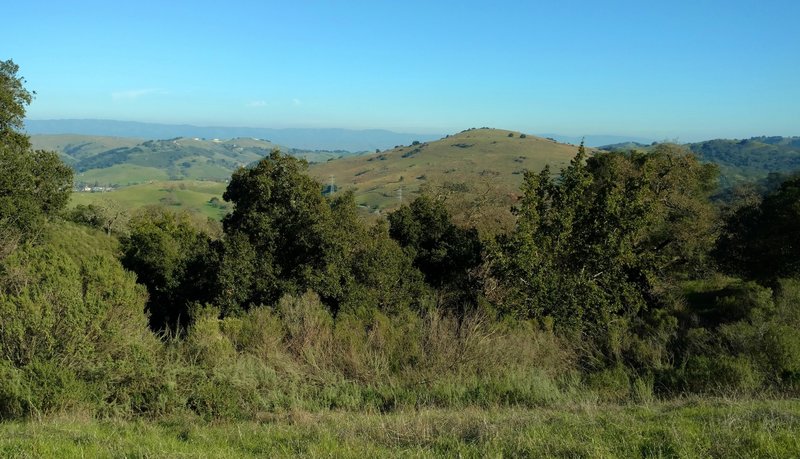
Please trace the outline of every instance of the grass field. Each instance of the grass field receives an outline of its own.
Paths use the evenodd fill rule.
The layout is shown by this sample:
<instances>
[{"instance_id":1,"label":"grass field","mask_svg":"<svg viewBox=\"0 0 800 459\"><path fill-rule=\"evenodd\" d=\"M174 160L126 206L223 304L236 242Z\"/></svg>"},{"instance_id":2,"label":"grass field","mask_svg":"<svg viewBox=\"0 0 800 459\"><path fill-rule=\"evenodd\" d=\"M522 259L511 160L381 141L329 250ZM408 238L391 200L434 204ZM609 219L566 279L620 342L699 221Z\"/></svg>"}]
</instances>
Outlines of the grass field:
<instances>
[{"instance_id":1,"label":"grass field","mask_svg":"<svg viewBox=\"0 0 800 459\"><path fill-rule=\"evenodd\" d=\"M156 181L149 183L121 188L113 191L102 193L72 193L70 206L108 201L116 201L121 207L131 210L145 206L162 204L180 210L195 212L214 219L221 219L226 211L209 203L211 198L216 197L220 199L225 190L226 184L222 182L183 180L179 181Z\"/></svg>"},{"instance_id":2,"label":"grass field","mask_svg":"<svg viewBox=\"0 0 800 459\"><path fill-rule=\"evenodd\" d=\"M189 418L176 418L165 421L135 421L61 418L24 422L0 423L0 457L213 457L224 458L257 457L579 457L593 458L636 457L724 458L747 457L782 458L800 456L800 402L795 400L761 401L696 400L638 405L597 405L565 407L561 409L433 410L398 412L389 414L340 412L263 414L259 420L241 423L208 423Z\"/></svg>"}]
</instances>

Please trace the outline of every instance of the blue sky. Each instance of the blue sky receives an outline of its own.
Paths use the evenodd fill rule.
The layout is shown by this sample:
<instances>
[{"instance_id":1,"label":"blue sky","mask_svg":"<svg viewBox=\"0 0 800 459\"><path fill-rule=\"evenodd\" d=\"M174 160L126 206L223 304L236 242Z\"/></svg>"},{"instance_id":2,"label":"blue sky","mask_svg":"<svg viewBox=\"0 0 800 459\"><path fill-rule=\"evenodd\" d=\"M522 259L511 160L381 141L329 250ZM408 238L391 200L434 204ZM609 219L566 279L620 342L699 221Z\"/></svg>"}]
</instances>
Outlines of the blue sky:
<instances>
[{"instance_id":1,"label":"blue sky","mask_svg":"<svg viewBox=\"0 0 800 459\"><path fill-rule=\"evenodd\" d=\"M716 137L800 134L800 1L547 1L282 1L173 2L143 0L135 2L45 2L28 0L3 4L4 19L0 34L0 59L13 59L37 97L27 112L30 119L95 118L221 126L378 128L425 133L448 133L471 127L489 126L530 132L576 135L615 134L687 141Z\"/></svg>"}]
</instances>

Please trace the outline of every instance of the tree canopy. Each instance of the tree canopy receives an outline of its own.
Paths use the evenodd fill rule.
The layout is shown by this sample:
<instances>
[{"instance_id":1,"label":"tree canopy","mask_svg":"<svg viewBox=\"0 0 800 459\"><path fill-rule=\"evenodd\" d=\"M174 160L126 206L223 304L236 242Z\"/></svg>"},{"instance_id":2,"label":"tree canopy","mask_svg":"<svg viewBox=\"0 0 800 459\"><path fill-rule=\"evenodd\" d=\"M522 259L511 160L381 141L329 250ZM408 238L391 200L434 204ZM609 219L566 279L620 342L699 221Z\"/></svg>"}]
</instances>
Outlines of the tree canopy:
<instances>
[{"instance_id":1,"label":"tree canopy","mask_svg":"<svg viewBox=\"0 0 800 459\"><path fill-rule=\"evenodd\" d=\"M0 145L26 150L30 148L29 137L22 132L26 108L32 101L35 94L24 87L25 79L17 75L19 68L11 59L4 61L0 61Z\"/></svg>"},{"instance_id":2,"label":"tree canopy","mask_svg":"<svg viewBox=\"0 0 800 459\"><path fill-rule=\"evenodd\" d=\"M651 154L602 153L588 158L582 145L578 154L556 179L547 167L538 173L526 172L522 188L523 197L517 209L518 221L515 230L501 240L492 260L500 288L498 300L505 311L524 317L550 318L559 329L595 337L607 356L619 355L619 349L613 349L614 334L629 332L628 327L637 316L658 305L659 296L670 282L686 271L702 269L706 253L714 239L714 212L707 198L713 188L715 172L713 167L698 163L695 158L678 147L666 146Z\"/></svg>"},{"instance_id":3,"label":"tree canopy","mask_svg":"<svg viewBox=\"0 0 800 459\"><path fill-rule=\"evenodd\" d=\"M750 201L731 214L725 221L722 236L717 244L715 252L723 268L734 274L742 275L763 281L770 281L780 277L792 277L800 274L800 209L800 176L794 176L787 179L779 185L777 189L769 193L761 200Z\"/></svg>"},{"instance_id":4,"label":"tree canopy","mask_svg":"<svg viewBox=\"0 0 800 459\"><path fill-rule=\"evenodd\" d=\"M27 104L31 102L33 95L23 87L24 79L17 76L18 66L9 60L0 62L0 247L0 256L7 255L20 242L35 236L43 221L63 209L68 201L72 186L72 170L61 161L55 152L31 151L29 138L21 131Z\"/></svg>"}]
</instances>

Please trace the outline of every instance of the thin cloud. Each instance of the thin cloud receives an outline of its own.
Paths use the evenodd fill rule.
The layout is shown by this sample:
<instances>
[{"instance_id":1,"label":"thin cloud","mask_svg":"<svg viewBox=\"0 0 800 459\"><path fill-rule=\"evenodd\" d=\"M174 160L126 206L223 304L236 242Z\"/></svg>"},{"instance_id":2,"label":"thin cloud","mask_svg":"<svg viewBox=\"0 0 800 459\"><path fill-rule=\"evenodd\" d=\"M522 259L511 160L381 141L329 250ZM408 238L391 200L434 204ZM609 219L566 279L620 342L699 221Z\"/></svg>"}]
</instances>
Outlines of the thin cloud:
<instances>
[{"instance_id":1,"label":"thin cloud","mask_svg":"<svg viewBox=\"0 0 800 459\"><path fill-rule=\"evenodd\" d=\"M150 88L145 89L137 89L118 91L111 94L112 99L116 101L129 100L135 100L145 96L157 94L166 94L166 91L160 89Z\"/></svg>"},{"instance_id":2,"label":"thin cloud","mask_svg":"<svg viewBox=\"0 0 800 459\"><path fill-rule=\"evenodd\" d=\"M262 100L254 100L256 101L252 101L247 104L248 107L265 107L267 104L267 102Z\"/></svg>"},{"instance_id":3,"label":"thin cloud","mask_svg":"<svg viewBox=\"0 0 800 459\"><path fill-rule=\"evenodd\" d=\"M293 105L298 106L302 105L302 101L296 98L295 97L292 101Z\"/></svg>"}]
</instances>

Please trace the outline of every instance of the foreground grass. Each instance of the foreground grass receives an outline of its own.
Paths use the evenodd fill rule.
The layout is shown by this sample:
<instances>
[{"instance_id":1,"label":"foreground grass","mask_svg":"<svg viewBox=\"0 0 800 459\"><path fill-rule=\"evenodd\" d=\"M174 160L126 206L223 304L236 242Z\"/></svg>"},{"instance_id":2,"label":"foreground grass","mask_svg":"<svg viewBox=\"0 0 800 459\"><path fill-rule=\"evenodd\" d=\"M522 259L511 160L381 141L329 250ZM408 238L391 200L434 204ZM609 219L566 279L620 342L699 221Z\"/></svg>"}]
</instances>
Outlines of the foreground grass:
<instances>
[{"instance_id":1,"label":"foreground grass","mask_svg":"<svg viewBox=\"0 0 800 459\"><path fill-rule=\"evenodd\" d=\"M9 422L0 424L0 457L253 457L298 456L372 457L379 456L412 457L444 456L577 457L796 457L800 454L800 401L721 401L695 400L627 406L588 406L559 409L431 410L379 414L341 412L264 414L258 422L234 423L206 423L187 418L159 421L83 420L56 418L33 422Z\"/></svg>"}]
</instances>

